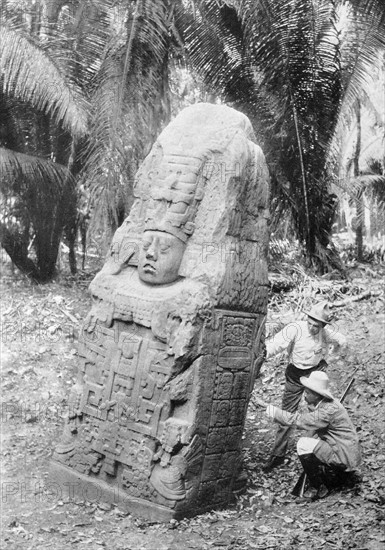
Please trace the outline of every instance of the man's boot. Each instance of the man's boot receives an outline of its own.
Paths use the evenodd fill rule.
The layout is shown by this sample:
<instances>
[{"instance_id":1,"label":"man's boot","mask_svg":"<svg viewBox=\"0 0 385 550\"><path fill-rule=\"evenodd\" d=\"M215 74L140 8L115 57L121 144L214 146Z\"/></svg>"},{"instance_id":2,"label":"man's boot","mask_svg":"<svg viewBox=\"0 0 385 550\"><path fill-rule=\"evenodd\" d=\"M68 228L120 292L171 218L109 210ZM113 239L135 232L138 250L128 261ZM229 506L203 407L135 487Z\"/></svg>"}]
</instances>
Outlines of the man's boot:
<instances>
[{"instance_id":1,"label":"man's boot","mask_svg":"<svg viewBox=\"0 0 385 550\"><path fill-rule=\"evenodd\" d=\"M330 490L336 489L338 490L344 488L353 488L355 484L360 483L361 479L356 472L346 471L346 466L342 465L336 466L325 466L325 471L326 483L325 483Z\"/></svg>"},{"instance_id":2,"label":"man's boot","mask_svg":"<svg viewBox=\"0 0 385 550\"><path fill-rule=\"evenodd\" d=\"M312 500L323 498L329 494L329 490L325 473L325 465L312 453L304 455L298 455L304 470L307 476L309 484L316 491L310 491L309 496Z\"/></svg>"}]
</instances>

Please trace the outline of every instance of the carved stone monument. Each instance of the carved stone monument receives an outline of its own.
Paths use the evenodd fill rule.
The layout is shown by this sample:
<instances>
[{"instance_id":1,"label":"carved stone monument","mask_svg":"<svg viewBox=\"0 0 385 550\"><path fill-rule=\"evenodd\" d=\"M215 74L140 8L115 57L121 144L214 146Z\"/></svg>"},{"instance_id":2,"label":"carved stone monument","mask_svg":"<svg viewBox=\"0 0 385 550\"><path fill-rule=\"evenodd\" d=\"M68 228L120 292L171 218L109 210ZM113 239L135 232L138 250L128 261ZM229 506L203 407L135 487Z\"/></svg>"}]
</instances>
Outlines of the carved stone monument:
<instances>
[{"instance_id":1,"label":"carved stone monument","mask_svg":"<svg viewBox=\"0 0 385 550\"><path fill-rule=\"evenodd\" d=\"M79 345L79 375L69 399L69 414L62 438L54 452L51 467L51 479L79 496L89 500L93 497L123 505L131 512L160 521L187 516L228 505L242 485L241 440L249 398L257 372L267 303L268 174L263 154L254 142L252 127L246 116L228 107L201 103L185 109L162 132L137 174L135 185L135 201L129 216L115 234L106 263L90 285L94 304L84 324Z\"/></svg>"}]
</instances>

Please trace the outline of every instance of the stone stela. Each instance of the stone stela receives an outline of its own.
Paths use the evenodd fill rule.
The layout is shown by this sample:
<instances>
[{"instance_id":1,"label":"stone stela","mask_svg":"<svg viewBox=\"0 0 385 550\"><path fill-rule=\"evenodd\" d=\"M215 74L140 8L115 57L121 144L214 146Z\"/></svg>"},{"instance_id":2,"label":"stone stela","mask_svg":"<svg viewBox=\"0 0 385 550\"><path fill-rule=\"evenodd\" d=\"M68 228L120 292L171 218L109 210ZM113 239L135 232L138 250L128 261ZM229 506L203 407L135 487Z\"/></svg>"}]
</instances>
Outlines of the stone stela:
<instances>
[{"instance_id":1,"label":"stone stela","mask_svg":"<svg viewBox=\"0 0 385 550\"><path fill-rule=\"evenodd\" d=\"M248 403L259 366L267 303L268 174L263 154L255 143L251 124L244 115L228 107L202 103L186 108L163 131L137 173L134 189L135 200L129 216L115 234L105 265L90 285L93 305L82 327L80 340L78 377L69 397L69 411L62 437L54 451L50 468L50 481L71 488L72 496L115 503L133 513L157 521L168 521L228 506L244 487L241 442Z\"/></svg>"}]
</instances>

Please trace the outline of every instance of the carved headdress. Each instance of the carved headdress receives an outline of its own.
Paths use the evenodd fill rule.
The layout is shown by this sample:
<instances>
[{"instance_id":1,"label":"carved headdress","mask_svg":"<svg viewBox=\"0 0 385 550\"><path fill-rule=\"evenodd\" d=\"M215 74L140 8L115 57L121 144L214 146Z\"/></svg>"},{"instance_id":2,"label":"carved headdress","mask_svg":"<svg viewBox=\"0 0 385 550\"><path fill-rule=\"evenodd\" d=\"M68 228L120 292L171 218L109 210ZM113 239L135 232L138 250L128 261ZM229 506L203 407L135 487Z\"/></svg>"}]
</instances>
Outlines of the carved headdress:
<instances>
[{"instance_id":1,"label":"carved headdress","mask_svg":"<svg viewBox=\"0 0 385 550\"><path fill-rule=\"evenodd\" d=\"M194 221L199 204L204 194L204 180L202 170L202 157L197 157L174 153L163 157L159 170L156 185L152 186L146 213L145 230L156 230L163 231L175 236L185 243L194 231L195 227Z\"/></svg>"},{"instance_id":2,"label":"carved headdress","mask_svg":"<svg viewBox=\"0 0 385 550\"><path fill-rule=\"evenodd\" d=\"M255 144L252 126L245 115L226 106L202 103L193 105L183 110L161 133L137 173L134 188L134 201L129 215L115 234L109 257L99 279L100 283L104 273L120 273L125 267L137 267L139 254L142 247L144 231L152 230L163 231L175 236L186 245L178 272L179 276L206 283L216 290L217 303L227 307L244 306L252 309L258 307L257 287L262 281L267 284L265 250L268 240L268 231L266 221L268 217L268 171L261 149ZM249 293L243 292L246 280Z\"/></svg>"}]
</instances>

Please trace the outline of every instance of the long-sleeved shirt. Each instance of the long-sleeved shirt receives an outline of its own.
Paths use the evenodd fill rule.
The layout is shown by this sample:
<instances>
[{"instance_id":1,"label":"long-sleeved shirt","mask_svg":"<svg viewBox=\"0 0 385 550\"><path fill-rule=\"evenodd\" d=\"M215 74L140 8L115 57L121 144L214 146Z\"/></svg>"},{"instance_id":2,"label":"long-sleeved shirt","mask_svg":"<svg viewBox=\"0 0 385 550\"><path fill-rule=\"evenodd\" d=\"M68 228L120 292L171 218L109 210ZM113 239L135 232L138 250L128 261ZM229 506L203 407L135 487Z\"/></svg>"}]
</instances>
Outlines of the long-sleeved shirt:
<instances>
[{"instance_id":1,"label":"long-sleeved shirt","mask_svg":"<svg viewBox=\"0 0 385 550\"><path fill-rule=\"evenodd\" d=\"M290 413L272 405L267 405L266 414L276 422L286 426L295 426L300 429L310 432L309 435L316 435L321 439L321 444L317 446L314 452L319 459L324 462L345 465L348 470L355 470L359 465L361 461L361 455L358 437L355 429L350 419L346 410L338 400L329 400L323 399L314 410L302 414L296 413ZM321 445L323 440L329 445Z\"/></svg>"},{"instance_id":2,"label":"long-sleeved shirt","mask_svg":"<svg viewBox=\"0 0 385 550\"><path fill-rule=\"evenodd\" d=\"M324 327L315 335L310 334L306 320L291 323L266 342L267 358L268 359L288 349L288 360L299 369L307 369L318 365L321 359L327 359L329 348L331 345L345 352L347 345L347 341L344 335L335 330L335 328L328 325Z\"/></svg>"}]
</instances>

